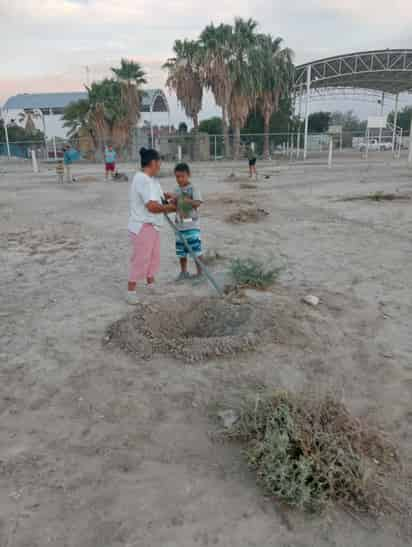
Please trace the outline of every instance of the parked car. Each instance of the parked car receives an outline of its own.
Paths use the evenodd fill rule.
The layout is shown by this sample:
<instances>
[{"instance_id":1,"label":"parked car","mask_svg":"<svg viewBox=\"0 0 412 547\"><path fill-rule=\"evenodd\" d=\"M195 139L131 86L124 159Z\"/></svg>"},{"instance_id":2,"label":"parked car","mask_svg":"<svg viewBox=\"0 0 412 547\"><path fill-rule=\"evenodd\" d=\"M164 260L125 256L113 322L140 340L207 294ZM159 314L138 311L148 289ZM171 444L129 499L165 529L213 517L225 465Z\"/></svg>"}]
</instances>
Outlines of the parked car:
<instances>
[{"instance_id":1,"label":"parked car","mask_svg":"<svg viewBox=\"0 0 412 547\"><path fill-rule=\"evenodd\" d=\"M380 143L378 139L374 139L370 141L369 142L369 150L372 151L381 151L392 150L392 143L387 141L381 142ZM368 143L362 142L359 145L359 151L363 152L364 151L366 150L367 144Z\"/></svg>"}]
</instances>

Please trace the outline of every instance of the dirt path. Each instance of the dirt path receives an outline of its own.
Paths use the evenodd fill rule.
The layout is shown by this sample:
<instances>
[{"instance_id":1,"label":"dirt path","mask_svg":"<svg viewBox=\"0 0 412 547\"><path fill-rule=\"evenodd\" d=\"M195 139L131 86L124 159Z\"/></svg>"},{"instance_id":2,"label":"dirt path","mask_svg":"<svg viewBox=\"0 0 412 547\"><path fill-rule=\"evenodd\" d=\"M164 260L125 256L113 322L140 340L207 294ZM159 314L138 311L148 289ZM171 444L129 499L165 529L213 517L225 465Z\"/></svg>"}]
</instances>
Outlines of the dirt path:
<instances>
[{"instance_id":1,"label":"dirt path","mask_svg":"<svg viewBox=\"0 0 412 547\"><path fill-rule=\"evenodd\" d=\"M188 364L160 354L147 361L101 343L106 327L128 312L124 297L128 250L127 231L127 184L107 184L93 167L84 168L84 173L102 179L58 188L51 173L32 174L22 166L0 173L0 228L1 294L0 319L0 547L189 547L206 545L273 547L334 546L405 547L412 542L390 519L381 523L356 520L340 511L319 520L287 511L263 497L234 447L212 443L209 434L213 426L207 414L214 401L224 399L230 405L244 390L252 390L263 383L290 389L334 389L356 414L370 416L389 431L399 445L406 468L412 469L412 325L412 205L407 203L338 202L342 196L381 191L412 190L412 176L406 178L404 170L383 166L369 171L366 183L361 170L348 165L327 173L322 167L291 168L260 182L257 190L240 190L238 184L221 182L231 171L206 164L195 168L195 178L206 198L222 192L245 196L271 213L258 224L229 224L225 221L228 205L209 207L203 219L205 245L230 258L250 256L268 257L285 266L280 285L266 296L276 309L296 310L296 324L313 343L284 342L259 348L255 353ZM174 285L175 265L173 238L165 226L162 236L162 268L156 295L141 294L147 305L158 305L165 299L184 299L188 290L197 295L213 294L207 287L195 288ZM303 309L299 298L309 290L323 300L318 310ZM161 180L166 189L172 188L172 178Z\"/></svg>"}]
</instances>

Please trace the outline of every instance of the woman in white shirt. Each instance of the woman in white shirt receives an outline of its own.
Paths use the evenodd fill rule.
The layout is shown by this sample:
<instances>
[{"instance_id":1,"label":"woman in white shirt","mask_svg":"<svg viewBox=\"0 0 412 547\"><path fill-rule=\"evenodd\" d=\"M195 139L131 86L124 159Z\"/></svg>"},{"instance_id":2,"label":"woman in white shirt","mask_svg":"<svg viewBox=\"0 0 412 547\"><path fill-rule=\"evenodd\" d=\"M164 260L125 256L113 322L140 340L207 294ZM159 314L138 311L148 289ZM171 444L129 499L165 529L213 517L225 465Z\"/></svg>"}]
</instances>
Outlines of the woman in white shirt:
<instances>
[{"instance_id":1,"label":"woman in white shirt","mask_svg":"<svg viewBox=\"0 0 412 547\"><path fill-rule=\"evenodd\" d=\"M142 171L136 174L131 184L129 196L129 219L128 228L132 246L128 283L127 301L131 304L137 304L139 300L136 291L138 281L146 280L148 286L152 286L154 279L160 268L160 235L159 230L163 223L163 214L176 211L176 206L172 204L163 204L164 198L169 198L163 192L159 183L154 177L160 172L160 156L156 150L142 148L140 151Z\"/></svg>"}]
</instances>

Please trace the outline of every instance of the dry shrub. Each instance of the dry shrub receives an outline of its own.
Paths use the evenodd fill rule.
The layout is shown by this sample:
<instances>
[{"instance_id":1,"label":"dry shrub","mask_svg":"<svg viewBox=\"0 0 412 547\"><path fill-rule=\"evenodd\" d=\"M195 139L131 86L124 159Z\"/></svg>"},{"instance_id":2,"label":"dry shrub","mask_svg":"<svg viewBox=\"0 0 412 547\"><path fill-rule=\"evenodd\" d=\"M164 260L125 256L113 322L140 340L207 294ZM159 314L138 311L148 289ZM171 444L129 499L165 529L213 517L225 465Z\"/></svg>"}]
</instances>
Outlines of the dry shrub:
<instances>
[{"instance_id":1,"label":"dry shrub","mask_svg":"<svg viewBox=\"0 0 412 547\"><path fill-rule=\"evenodd\" d=\"M395 193L386 193L382 191L378 191L373 193L364 195L352 196L346 197L341 199L341 201L373 201L377 202L384 201L407 201L411 199L411 196L407 194Z\"/></svg>"},{"instance_id":2,"label":"dry shrub","mask_svg":"<svg viewBox=\"0 0 412 547\"><path fill-rule=\"evenodd\" d=\"M267 494L272 495L289 504L311 512L319 512L332 502L339 503L352 510L376 514L385 508L385 498L379 475L384 471L388 471L397 461L394 448L380 432L371 429L362 421L351 416L345 405L329 396L316 400L282 391L244 402L238 422L223 433L225 437L242 442L245 446L244 453L251 468L256 472L257 480Z\"/></svg>"},{"instance_id":3,"label":"dry shrub","mask_svg":"<svg viewBox=\"0 0 412 547\"><path fill-rule=\"evenodd\" d=\"M241 183L240 185L240 189L251 189L256 190L257 188L257 184L249 183Z\"/></svg>"},{"instance_id":4,"label":"dry shrub","mask_svg":"<svg viewBox=\"0 0 412 547\"><path fill-rule=\"evenodd\" d=\"M242 209L230 214L226 219L227 222L236 224L243 223L255 223L260 221L270 214L262 208L253 207Z\"/></svg>"},{"instance_id":5,"label":"dry shrub","mask_svg":"<svg viewBox=\"0 0 412 547\"><path fill-rule=\"evenodd\" d=\"M269 268L262 263L254 259L249 258L247 259L236 259L232 261L230 272L236 287L247 288L265 289L274 284L281 271L281 268Z\"/></svg>"}]
</instances>

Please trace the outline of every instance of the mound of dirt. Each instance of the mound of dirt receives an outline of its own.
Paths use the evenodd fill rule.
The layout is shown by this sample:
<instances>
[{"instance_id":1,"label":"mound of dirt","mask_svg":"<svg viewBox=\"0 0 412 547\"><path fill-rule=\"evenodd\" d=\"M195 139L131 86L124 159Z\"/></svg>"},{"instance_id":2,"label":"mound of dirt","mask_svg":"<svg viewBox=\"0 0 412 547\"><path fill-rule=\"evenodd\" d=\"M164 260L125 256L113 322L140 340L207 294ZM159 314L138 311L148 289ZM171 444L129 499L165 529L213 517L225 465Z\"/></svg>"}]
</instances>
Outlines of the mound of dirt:
<instances>
[{"instance_id":1,"label":"mound of dirt","mask_svg":"<svg viewBox=\"0 0 412 547\"><path fill-rule=\"evenodd\" d=\"M250 351L265 342L290 342L294 337L302 338L297 319L286 316L280 320L279 315L270 304L244 301L234 303L227 299L204 297L182 298L181 300L165 298L157 305L142 305L109 327L103 340L107 344L114 344L143 358L150 358L157 353L168 354L187 362L194 362L236 353Z\"/></svg>"},{"instance_id":2,"label":"mound of dirt","mask_svg":"<svg viewBox=\"0 0 412 547\"><path fill-rule=\"evenodd\" d=\"M260 221L270 214L262 208L252 207L249 208L241 209L227 216L226 219L227 222L236 224L243 223L255 223Z\"/></svg>"}]
</instances>

